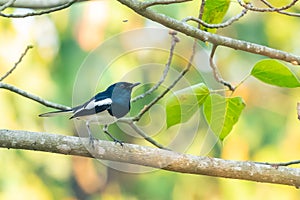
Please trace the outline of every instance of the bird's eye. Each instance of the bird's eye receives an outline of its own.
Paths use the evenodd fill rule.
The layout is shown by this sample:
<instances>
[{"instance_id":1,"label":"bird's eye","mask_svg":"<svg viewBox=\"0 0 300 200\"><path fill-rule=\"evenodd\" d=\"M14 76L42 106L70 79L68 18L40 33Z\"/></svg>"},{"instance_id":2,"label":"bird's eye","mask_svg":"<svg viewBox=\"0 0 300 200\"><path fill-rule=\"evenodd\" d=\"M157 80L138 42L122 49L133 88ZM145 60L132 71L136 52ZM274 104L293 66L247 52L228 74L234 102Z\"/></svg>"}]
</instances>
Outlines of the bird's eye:
<instances>
[{"instance_id":1,"label":"bird's eye","mask_svg":"<svg viewBox=\"0 0 300 200\"><path fill-rule=\"evenodd\" d=\"M120 87L123 88L126 86L123 84L121 84Z\"/></svg>"}]
</instances>

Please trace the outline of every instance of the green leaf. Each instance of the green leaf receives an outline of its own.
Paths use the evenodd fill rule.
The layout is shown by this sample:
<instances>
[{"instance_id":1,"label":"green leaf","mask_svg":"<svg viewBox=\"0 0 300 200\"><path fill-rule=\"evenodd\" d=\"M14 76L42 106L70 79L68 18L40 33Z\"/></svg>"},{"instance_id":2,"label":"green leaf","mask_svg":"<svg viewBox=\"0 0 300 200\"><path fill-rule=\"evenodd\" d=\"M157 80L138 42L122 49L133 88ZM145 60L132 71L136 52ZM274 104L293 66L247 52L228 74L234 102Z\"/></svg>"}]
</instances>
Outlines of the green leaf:
<instances>
[{"instance_id":1,"label":"green leaf","mask_svg":"<svg viewBox=\"0 0 300 200\"><path fill-rule=\"evenodd\" d=\"M258 62L255 65L251 72L251 75L260 80L268 84L275 85L275 86L291 88L299 87L300 85L299 81L295 75L288 67L281 63L275 60L271 59L266 59Z\"/></svg>"},{"instance_id":2,"label":"green leaf","mask_svg":"<svg viewBox=\"0 0 300 200\"><path fill-rule=\"evenodd\" d=\"M187 88L185 88L176 92L167 100L166 107L166 116L167 126L168 128L174 125L188 121L199 108L203 103L208 95L209 95L209 91L205 84L201 83L200 83Z\"/></svg>"},{"instance_id":3,"label":"green leaf","mask_svg":"<svg viewBox=\"0 0 300 200\"><path fill-rule=\"evenodd\" d=\"M230 4L230 0L206 0L205 3L204 9L203 16L202 18L204 22L211 24L218 24L222 22L224 17L226 14ZM213 33L217 32L216 31L216 29L212 29L201 26L202 28L200 29Z\"/></svg>"},{"instance_id":4,"label":"green leaf","mask_svg":"<svg viewBox=\"0 0 300 200\"><path fill-rule=\"evenodd\" d=\"M242 98L240 97L226 98L220 95L216 94L213 94L208 97L204 103L204 109L203 109L206 120L214 134L219 137L219 138L222 142L225 138L231 131L234 125L238 120L241 113L245 106L245 105Z\"/></svg>"}]
</instances>

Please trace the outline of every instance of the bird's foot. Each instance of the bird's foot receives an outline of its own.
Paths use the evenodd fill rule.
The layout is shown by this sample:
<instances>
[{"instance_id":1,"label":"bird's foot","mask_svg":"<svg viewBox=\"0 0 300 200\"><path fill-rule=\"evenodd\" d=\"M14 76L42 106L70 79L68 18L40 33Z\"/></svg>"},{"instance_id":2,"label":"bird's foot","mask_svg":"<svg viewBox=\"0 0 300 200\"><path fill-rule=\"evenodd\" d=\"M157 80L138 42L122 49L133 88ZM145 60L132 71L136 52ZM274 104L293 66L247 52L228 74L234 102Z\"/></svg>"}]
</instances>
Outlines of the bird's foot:
<instances>
[{"instance_id":1,"label":"bird's foot","mask_svg":"<svg viewBox=\"0 0 300 200\"><path fill-rule=\"evenodd\" d=\"M106 133L115 143L115 144L119 143L123 148L123 143L124 142L120 141L111 135L108 131L107 126L104 126L104 130L103 128L104 133Z\"/></svg>"},{"instance_id":2,"label":"bird's foot","mask_svg":"<svg viewBox=\"0 0 300 200\"><path fill-rule=\"evenodd\" d=\"M95 145L94 145L96 138L94 136L90 135L89 138L89 145L92 146L93 150L95 147Z\"/></svg>"},{"instance_id":3,"label":"bird's foot","mask_svg":"<svg viewBox=\"0 0 300 200\"><path fill-rule=\"evenodd\" d=\"M121 146L122 148L123 146L123 142L114 138L113 137L113 142L114 140L115 144L119 143Z\"/></svg>"}]
</instances>

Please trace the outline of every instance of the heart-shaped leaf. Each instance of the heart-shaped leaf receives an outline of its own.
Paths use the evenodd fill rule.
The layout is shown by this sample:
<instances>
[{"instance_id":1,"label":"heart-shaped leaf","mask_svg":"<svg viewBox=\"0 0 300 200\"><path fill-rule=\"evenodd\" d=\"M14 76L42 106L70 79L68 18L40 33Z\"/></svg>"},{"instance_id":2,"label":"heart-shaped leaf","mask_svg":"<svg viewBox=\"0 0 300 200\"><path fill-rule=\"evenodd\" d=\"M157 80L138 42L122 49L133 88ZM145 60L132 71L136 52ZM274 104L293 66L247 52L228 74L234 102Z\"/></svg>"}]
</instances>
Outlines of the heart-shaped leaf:
<instances>
[{"instance_id":1,"label":"heart-shaped leaf","mask_svg":"<svg viewBox=\"0 0 300 200\"><path fill-rule=\"evenodd\" d=\"M240 97L226 98L220 95L216 94L213 94L208 97L204 103L204 113L206 120L209 124L210 128L222 142L225 138L231 131L234 125L238 120L243 109L244 109L245 105L242 98Z\"/></svg>"},{"instance_id":2,"label":"heart-shaped leaf","mask_svg":"<svg viewBox=\"0 0 300 200\"><path fill-rule=\"evenodd\" d=\"M299 87L300 83L298 79L295 75L288 67L281 63L275 60L270 59L266 59L258 62L257 62L251 72L251 75L264 82L268 84L275 85L275 86L291 88Z\"/></svg>"},{"instance_id":3,"label":"heart-shaped leaf","mask_svg":"<svg viewBox=\"0 0 300 200\"><path fill-rule=\"evenodd\" d=\"M202 16L203 21L209 24L218 24L222 22L224 17L225 16L227 12L231 1L229 0L206 0L205 3L204 7L203 18ZM209 28L202 26L201 25L201 29L213 33L217 32L215 28Z\"/></svg>"},{"instance_id":4,"label":"heart-shaped leaf","mask_svg":"<svg viewBox=\"0 0 300 200\"><path fill-rule=\"evenodd\" d=\"M172 95L167 101L166 106L166 116L167 126L168 128L179 123L182 123L187 121L190 119L203 103L208 95L209 95L209 91L205 84L201 83L200 83L187 88L185 88L174 93Z\"/></svg>"}]
</instances>

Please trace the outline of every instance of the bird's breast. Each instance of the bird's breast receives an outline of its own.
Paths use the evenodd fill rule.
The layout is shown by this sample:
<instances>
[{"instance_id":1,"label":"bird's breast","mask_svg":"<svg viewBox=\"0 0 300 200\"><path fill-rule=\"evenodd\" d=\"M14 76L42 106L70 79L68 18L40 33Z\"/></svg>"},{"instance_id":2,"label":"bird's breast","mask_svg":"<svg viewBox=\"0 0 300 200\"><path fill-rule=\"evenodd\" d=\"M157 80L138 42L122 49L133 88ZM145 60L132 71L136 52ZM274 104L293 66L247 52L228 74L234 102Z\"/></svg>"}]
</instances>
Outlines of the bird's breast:
<instances>
[{"instance_id":1,"label":"bird's breast","mask_svg":"<svg viewBox=\"0 0 300 200\"><path fill-rule=\"evenodd\" d=\"M90 123L94 123L102 125L106 125L111 124L117 121L117 118L113 116L106 110L106 111L101 112L96 114L81 116L75 118L77 119L87 121Z\"/></svg>"},{"instance_id":2,"label":"bird's breast","mask_svg":"<svg viewBox=\"0 0 300 200\"><path fill-rule=\"evenodd\" d=\"M126 115L130 110L130 103L129 101L127 102L123 102L121 103L117 102L113 102L110 109L109 110L110 114L118 118L120 118Z\"/></svg>"}]
</instances>

